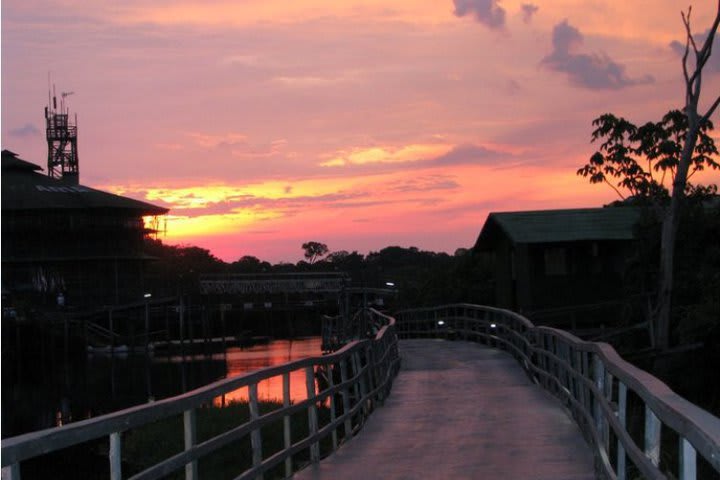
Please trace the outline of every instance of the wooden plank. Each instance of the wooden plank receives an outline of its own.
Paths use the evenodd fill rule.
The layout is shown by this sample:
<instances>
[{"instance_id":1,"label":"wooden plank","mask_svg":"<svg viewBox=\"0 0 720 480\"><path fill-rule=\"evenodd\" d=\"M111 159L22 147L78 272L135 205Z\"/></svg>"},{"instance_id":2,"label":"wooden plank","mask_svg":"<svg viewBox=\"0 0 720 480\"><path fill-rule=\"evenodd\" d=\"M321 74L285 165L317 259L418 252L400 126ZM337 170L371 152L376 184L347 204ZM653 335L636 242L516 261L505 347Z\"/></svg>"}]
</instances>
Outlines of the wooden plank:
<instances>
[{"instance_id":1,"label":"wooden plank","mask_svg":"<svg viewBox=\"0 0 720 480\"><path fill-rule=\"evenodd\" d=\"M256 467L262 463L262 438L260 430L258 428L254 428L251 432L251 442L253 466ZM258 395L257 384L253 383L248 387L249 395L249 401L250 421L256 421L259 417ZM263 478L261 476L257 478Z\"/></svg>"},{"instance_id":2,"label":"wooden plank","mask_svg":"<svg viewBox=\"0 0 720 480\"><path fill-rule=\"evenodd\" d=\"M197 443L196 420L196 409L185 410L183 414L184 440L184 447L185 451L191 450L193 446ZM185 476L186 480L196 480L199 478L198 473L198 464L196 460L194 460L185 465Z\"/></svg>"},{"instance_id":3,"label":"wooden plank","mask_svg":"<svg viewBox=\"0 0 720 480\"><path fill-rule=\"evenodd\" d=\"M309 436L317 435L318 429L318 418L316 402L312 401L308 408L308 414ZM308 400L315 399L316 395L314 371L312 367L306 367L305 372L306 383ZM310 452L311 462L315 463L319 461L320 456L319 443L316 442L311 445Z\"/></svg>"},{"instance_id":4,"label":"wooden plank","mask_svg":"<svg viewBox=\"0 0 720 480\"><path fill-rule=\"evenodd\" d=\"M679 441L679 480L696 480L697 475L696 452L692 445L686 439L681 437Z\"/></svg>"},{"instance_id":5,"label":"wooden plank","mask_svg":"<svg viewBox=\"0 0 720 480\"><path fill-rule=\"evenodd\" d=\"M20 471L20 466L17 462L16 464L9 465L2 468L2 472L1 477L2 480L21 480Z\"/></svg>"},{"instance_id":6,"label":"wooden plank","mask_svg":"<svg viewBox=\"0 0 720 480\"><path fill-rule=\"evenodd\" d=\"M110 473L111 480L122 480L122 463L121 440L121 436L120 432L113 432L109 438L109 451Z\"/></svg>"},{"instance_id":7,"label":"wooden plank","mask_svg":"<svg viewBox=\"0 0 720 480\"><path fill-rule=\"evenodd\" d=\"M284 447L286 450L290 448L292 444L291 427L291 416L286 414L283 418L283 429ZM290 386L290 372L283 373L283 406L286 410L290 405L291 401ZM287 479L292 475L293 467L292 455L285 459L285 475Z\"/></svg>"},{"instance_id":8,"label":"wooden plank","mask_svg":"<svg viewBox=\"0 0 720 480\"><path fill-rule=\"evenodd\" d=\"M647 404L645 408L644 450L645 454L655 466L659 466L661 442L661 427L662 425L659 419Z\"/></svg>"},{"instance_id":9,"label":"wooden plank","mask_svg":"<svg viewBox=\"0 0 720 480\"><path fill-rule=\"evenodd\" d=\"M618 419L623 429L627 429L627 388L624 383L619 382L618 395ZM625 448L620 438L618 438L617 445L617 463L616 470L617 480L625 480L627 475L626 460L626 455Z\"/></svg>"},{"instance_id":10,"label":"wooden plank","mask_svg":"<svg viewBox=\"0 0 720 480\"><path fill-rule=\"evenodd\" d=\"M510 354L465 341L407 340L400 343L404 369L394 382L392 395L368 419L362 431L348 443L318 464L296 473L294 479L320 479L366 480L373 478L394 478L561 479L586 480L595 479L592 453L587 447L578 428L567 415L559 403L531 381Z\"/></svg>"}]
</instances>

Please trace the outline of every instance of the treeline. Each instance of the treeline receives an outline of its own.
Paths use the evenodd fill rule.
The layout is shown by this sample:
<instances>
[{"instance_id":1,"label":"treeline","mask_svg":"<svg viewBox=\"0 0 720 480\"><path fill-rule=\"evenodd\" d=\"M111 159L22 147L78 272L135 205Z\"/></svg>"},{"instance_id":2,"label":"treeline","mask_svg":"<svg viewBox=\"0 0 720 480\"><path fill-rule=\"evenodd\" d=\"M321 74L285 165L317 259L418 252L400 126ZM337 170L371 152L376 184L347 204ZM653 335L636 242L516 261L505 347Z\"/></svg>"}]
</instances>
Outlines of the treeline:
<instances>
[{"instance_id":1,"label":"treeline","mask_svg":"<svg viewBox=\"0 0 720 480\"><path fill-rule=\"evenodd\" d=\"M284 262L273 264L253 256L244 256L233 262L226 262L216 257L207 249L195 246L180 246L166 245L159 240L147 239L146 253L156 258L150 265L148 275L149 288L161 295L171 295L194 293L198 287L199 275L212 273L257 274L319 272L344 272L350 277L352 286L378 288L386 286L387 282L393 283L398 292L396 306L403 308L459 302L491 303L493 299L493 287L489 266L484 264L480 256L467 249L458 249L453 255L423 250L413 247L390 246L366 255L353 251L327 251L321 257L316 250L306 250L306 256L310 261L302 260L294 264ZM318 242L307 242L315 248L325 245Z\"/></svg>"}]
</instances>

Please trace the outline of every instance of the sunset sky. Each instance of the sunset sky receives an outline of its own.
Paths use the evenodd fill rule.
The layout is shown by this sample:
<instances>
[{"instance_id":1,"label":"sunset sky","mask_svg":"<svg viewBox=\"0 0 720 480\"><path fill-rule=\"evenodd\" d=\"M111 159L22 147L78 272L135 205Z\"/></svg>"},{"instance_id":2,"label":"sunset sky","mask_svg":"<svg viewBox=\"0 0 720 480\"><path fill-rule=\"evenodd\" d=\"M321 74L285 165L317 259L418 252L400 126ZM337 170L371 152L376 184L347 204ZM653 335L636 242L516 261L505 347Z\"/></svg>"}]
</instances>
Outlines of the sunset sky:
<instances>
[{"instance_id":1,"label":"sunset sky","mask_svg":"<svg viewBox=\"0 0 720 480\"><path fill-rule=\"evenodd\" d=\"M684 104L681 59L675 41L684 42L680 10L688 3L675 0L438 0L381 2L377 0L122 0L2 0L2 146L43 167L46 161L43 112L48 96L48 72L58 90L75 92L66 100L78 117L81 183L171 208L164 242L201 245L228 262L249 254L271 262L300 260L303 241L318 240L335 250L366 252L393 245L450 252L473 244L488 212L600 206L617 198L609 187L592 185L574 173L596 149L590 142L591 120L608 111L642 124ZM720 91L720 44L716 41L715 54L707 68L702 105L706 107ZM694 2L693 29L700 35L709 28L717 2L706 0ZM704 181L720 182L720 174L712 173Z\"/></svg>"}]
</instances>

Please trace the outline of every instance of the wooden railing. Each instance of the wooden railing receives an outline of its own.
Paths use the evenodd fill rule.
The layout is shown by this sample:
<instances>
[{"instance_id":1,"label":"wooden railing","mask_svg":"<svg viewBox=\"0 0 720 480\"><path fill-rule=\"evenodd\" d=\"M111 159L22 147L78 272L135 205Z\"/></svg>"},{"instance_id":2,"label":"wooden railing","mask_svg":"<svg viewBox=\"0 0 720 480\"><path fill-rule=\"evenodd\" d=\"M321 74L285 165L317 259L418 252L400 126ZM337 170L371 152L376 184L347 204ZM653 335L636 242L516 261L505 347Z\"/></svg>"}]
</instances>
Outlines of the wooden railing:
<instances>
[{"instance_id":1,"label":"wooden railing","mask_svg":"<svg viewBox=\"0 0 720 480\"><path fill-rule=\"evenodd\" d=\"M21 462L69 447L98 439L109 438L110 479L117 480L123 478L122 469L123 461L122 440L125 433L162 420L182 416L184 428L184 450L130 477L134 480L160 478L185 467L185 479L198 479L198 460L222 448L249 436L251 441L252 467L242 472L229 472L238 479L261 478L264 473L284 463L284 476L291 476L294 469L293 456L308 449L312 463L320 460L320 440L329 439L333 451L343 440L348 439L360 429L367 415L386 398L399 368L395 320L372 309L371 313L384 324L373 338L355 341L334 353L300 360L259 370L248 374L222 380L181 395L56 428L16 436L2 441L2 480L16 480L20 478ZM214 399L246 386L248 392L250 420L202 442L197 441L197 411L213 403ZM268 413L259 414L258 384L274 377L282 379L283 391L282 406ZM277 422L283 422L283 447L270 455L264 455L262 428ZM290 374L297 371L303 371L308 398L293 403L290 398ZM308 435L294 442L290 419L294 415L307 413ZM318 419L319 408L329 408L329 420L323 425ZM316 381L318 371L324 372L324 382Z\"/></svg>"},{"instance_id":2,"label":"wooden railing","mask_svg":"<svg viewBox=\"0 0 720 480\"><path fill-rule=\"evenodd\" d=\"M531 378L562 401L576 421L595 454L596 471L601 478L633 479L637 478L694 480L698 478L720 478L720 419L677 395L658 379L624 361L609 344L586 342L564 331L545 327L537 327L521 315L505 310L469 304L458 304L431 308L401 311L396 315L399 338L435 337L456 338L471 340L506 350L516 358Z\"/></svg>"}]
</instances>

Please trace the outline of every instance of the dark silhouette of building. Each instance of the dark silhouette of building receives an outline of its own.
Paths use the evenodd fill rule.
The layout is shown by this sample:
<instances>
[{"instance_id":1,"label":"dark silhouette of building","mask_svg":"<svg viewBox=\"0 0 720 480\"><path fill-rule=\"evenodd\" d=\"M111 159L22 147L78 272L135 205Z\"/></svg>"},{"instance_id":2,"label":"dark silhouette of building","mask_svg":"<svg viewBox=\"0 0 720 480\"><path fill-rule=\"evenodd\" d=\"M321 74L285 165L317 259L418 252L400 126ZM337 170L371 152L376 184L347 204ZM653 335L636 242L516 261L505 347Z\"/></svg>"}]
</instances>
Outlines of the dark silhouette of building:
<instances>
[{"instance_id":1,"label":"dark silhouette of building","mask_svg":"<svg viewBox=\"0 0 720 480\"><path fill-rule=\"evenodd\" d=\"M168 209L84 186L77 182L77 176L72 176L70 180L52 178L41 173L41 167L21 159L12 151L2 150L2 292L5 299L24 299L34 305L74 306L78 307L119 304L136 301L142 298L145 265L151 259L144 252L144 238L153 231L146 227L143 217L165 215Z\"/></svg>"},{"instance_id":2,"label":"dark silhouette of building","mask_svg":"<svg viewBox=\"0 0 720 480\"><path fill-rule=\"evenodd\" d=\"M514 212L496 212L489 215L480 233L475 246L475 250L490 257L494 268L496 302L498 306L522 312L534 318L549 313L573 313L621 300L623 296L623 277L627 264L636 251L634 227L641 215L640 207L624 207Z\"/></svg>"}]
</instances>

